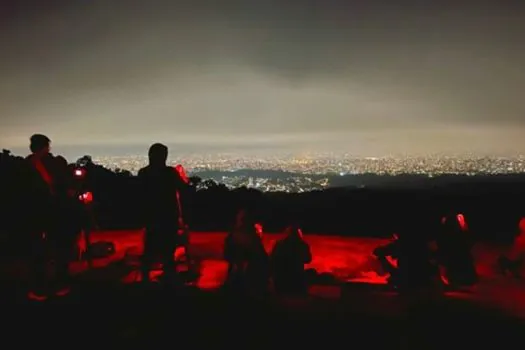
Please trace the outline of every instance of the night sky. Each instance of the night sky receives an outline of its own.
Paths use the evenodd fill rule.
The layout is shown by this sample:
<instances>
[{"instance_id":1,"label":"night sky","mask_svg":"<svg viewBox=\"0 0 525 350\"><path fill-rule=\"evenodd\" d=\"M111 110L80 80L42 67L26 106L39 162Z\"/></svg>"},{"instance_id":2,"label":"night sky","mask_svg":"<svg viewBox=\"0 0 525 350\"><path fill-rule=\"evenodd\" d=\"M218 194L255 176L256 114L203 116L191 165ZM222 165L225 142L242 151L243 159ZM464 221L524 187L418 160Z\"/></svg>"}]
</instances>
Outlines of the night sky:
<instances>
[{"instance_id":1,"label":"night sky","mask_svg":"<svg viewBox=\"0 0 525 350\"><path fill-rule=\"evenodd\" d=\"M226 147L241 153L247 147L279 151L347 151L357 155L378 156L395 153L455 153L474 152L487 155L525 153L525 1L498 1L288 0L199 1L159 0L93 0L45 1L3 0L0 20L0 147L13 148L27 145L30 134L37 132L48 134L56 147L144 144L156 141L183 144L201 149Z\"/></svg>"}]
</instances>

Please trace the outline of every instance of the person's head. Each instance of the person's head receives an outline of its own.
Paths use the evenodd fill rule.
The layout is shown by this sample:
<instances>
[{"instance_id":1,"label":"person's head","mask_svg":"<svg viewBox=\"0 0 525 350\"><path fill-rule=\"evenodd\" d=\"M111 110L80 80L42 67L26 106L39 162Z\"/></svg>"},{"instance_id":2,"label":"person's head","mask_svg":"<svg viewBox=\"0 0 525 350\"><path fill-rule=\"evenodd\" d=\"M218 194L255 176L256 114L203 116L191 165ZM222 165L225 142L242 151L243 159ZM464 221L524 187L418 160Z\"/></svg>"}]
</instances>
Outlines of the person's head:
<instances>
[{"instance_id":1,"label":"person's head","mask_svg":"<svg viewBox=\"0 0 525 350\"><path fill-rule=\"evenodd\" d=\"M242 227L245 223L246 215L246 210L244 209L239 209L236 215L235 224L236 227L238 228Z\"/></svg>"},{"instance_id":2,"label":"person's head","mask_svg":"<svg viewBox=\"0 0 525 350\"><path fill-rule=\"evenodd\" d=\"M148 155L149 159L149 164L155 166L159 166L166 165L166 163L168 155L168 150L167 146L164 145L159 143L154 143L149 149Z\"/></svg>"},{"instance_id":3,"label":"person's head","mask_svg":"<svg viewBox=\"0 0 525 350\"><path fill-rule=\"evenodd\" d=\"M35 134L30 137L30 150L33 154L44 155L50 153L51 147L51 140L46 136L42 134Z\"/></svg>"}]
</instances>

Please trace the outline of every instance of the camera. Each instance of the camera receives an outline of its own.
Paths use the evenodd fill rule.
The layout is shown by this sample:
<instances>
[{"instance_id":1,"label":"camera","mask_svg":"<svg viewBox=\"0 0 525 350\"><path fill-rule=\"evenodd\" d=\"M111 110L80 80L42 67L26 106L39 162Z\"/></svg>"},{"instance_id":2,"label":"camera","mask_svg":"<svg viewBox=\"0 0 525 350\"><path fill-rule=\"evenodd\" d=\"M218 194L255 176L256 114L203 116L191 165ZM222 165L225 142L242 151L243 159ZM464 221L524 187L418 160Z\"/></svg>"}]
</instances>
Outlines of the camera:
<instances>
[{"instance_id":1,"label":"camera","mask_svg":"<svg viewBox=\"0 0 525 350\"><path fill-rule=\"evenodd\" d=\"M78 200L84 204L90 204L93 200L93 193L90 191L87 179L87 172L86 168L81 166L76 166L78 167L73 168L73 173L72 173L74 181L73 182L75 196L79 199Z\"/></svg>"}]
</instances>

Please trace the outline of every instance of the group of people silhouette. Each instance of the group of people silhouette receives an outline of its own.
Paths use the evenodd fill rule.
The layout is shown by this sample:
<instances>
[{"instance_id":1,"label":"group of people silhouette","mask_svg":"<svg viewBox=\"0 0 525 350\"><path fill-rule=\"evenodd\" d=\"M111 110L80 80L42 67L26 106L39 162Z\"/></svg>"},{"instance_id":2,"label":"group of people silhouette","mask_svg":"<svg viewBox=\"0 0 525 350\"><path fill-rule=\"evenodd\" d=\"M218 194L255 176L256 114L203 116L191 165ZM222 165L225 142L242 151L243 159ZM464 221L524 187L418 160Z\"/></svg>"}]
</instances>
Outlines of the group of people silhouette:
<instances>
[{"instance_id":1,"label":"group of people silhouette","mask_svg":"<svg viewBox=\"0 0 525 350\"><path fill-rule=\"evenodd\" d=\"M276 243L269 255L266 251L262 239L262 232L258 230L258 224L246 210L242 209L237 213L234 227L225 239L224 250L224 257L228 264L228 270L227 285L256 293L266 292L271 278L275 291L280 294L302 295L306 293L308 285L305 270L305 265L311 262L312 258L310 247L303 238L301 230L297 225L290 225L286 228L284 238Z\"/></svg>"},{"instance_id":2,"label":"group of people silhouette","mask_svg":"<svg viewBox=\"0 0 525 350\"><path fill-rule=\"evenodd\" d=\"M50 295L63 296L70 292L71 278L68 267L74 258L74 249L79 233L90 227L88 208L93 196L74 179L83 174L72 174L66 158L51 154L51 141L46 135L36 134L30 137L30 154L25 160L30 201L26 201L30 233L31 259L29 297L38 300L47 299ZM286 294L303 294L307 292L308 283L305 267L312 259L311 251L298 224L289 224L285 231L285 238L277 242L270 254L266 252L262 239L261 228L251 211L240 207L231 230L224 243L224 259L229 263L227 286L258 292L266 291L271 280L276 292ZM148 154L149 164L138 172L140 214L145 231L144 238L144 251L141 262L142 280L148 283L152 265L158 258L162 263L164 275L168 280L178 280L173 255L177 246L188 246L189 227L186 217L190 185L182 166L172 167L167 165L168 149L164 144L156 143L151 146ZM399 233L391 243L377 248L373 252L385 272L390 275L390 283L397 288L414 286L428 283L438 275L449 286L473 285L478 281L471 250L473 242L464 215L452 214L443 218L440 233L431 239L418 233L419 227ZM500 258L501 271L515 273L523 264L523 248L520 253ZM525 237L525 219L520 225L520 237ZM49 273L50 261L54 271L53 278ZM430 248L430 240L437 246Z\"/></svg>"},{"instance_id":3,"label":"group of people silhouette","mask_svg":"<svg viewBox=\"0 0 525 350\"><path fill-rule=\"evenodd\" d=\"M374 254L378 259L384 270L390 275L389 282L396 287L406 287L431 284L437 281L451 287L473 286L477 281L477 275L471 251L473 240L470 235L462 214L443 216L441 223L441 230L434 236L426 237L419 232L406 231L401 234L395 234L391 243L374 249Z\"/></svg>"},{"instance_id":4,"label":"group of people silhouette","mask_svg":"<svg viewBox=\"0 0 525 350\"><path fill-rule=\"evenodd\" d=\"M29 180L27 191L30 197L25 208L31 219L30 232L30 281L28 297L35 300L46 300L50 295L63 296L69 293L71 282L69 266L75 257L75 250L80 234L90 229L89 205L93 197L78 180L85 176L82 169L71 171L65 158L51 154L51 141L46 135L36 134L30 137L31 154L24 160ZM151 146L148 153L149 164L138 172L139 193L137 202L140 207L141 219L144 229L144 250L141 261L142 282L149 282L150 271L154 262L161 262L164 280L177 281L174 257L175 249L180 246L187 247L189 230L185 212L189 190L189 182L182 166L172 167L167 165L168 149L164 144L156 143ZM230 266L228 282L237 286L246 285L253 289L265 289L264 285L274 270L279 290L291 290L305 292L304 264L310 262L311 256L308 245L303 240L298 227L293 226L285 239L277 245L271 259L263 248L260 232L261 228L245 210L241 209L225 242L224 255ZM289 288L291 281L295 281L295 287ZM48 273L52 266L53 274Z\"/></svg>"}]
</instances>

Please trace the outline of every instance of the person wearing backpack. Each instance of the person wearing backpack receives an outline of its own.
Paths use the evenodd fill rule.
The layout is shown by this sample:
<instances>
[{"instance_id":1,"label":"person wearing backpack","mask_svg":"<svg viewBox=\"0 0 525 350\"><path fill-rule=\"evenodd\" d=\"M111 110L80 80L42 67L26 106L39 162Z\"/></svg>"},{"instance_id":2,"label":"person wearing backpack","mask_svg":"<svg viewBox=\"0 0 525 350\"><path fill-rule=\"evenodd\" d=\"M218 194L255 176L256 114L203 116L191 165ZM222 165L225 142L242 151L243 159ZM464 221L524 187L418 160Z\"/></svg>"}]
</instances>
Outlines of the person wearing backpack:
<instances>
[{"instance_id":1,"label":"person wearing backpack","mask_svg":"<svg viewBox=\"0 0 525 350\"><path fill-rule=\"evenodd\" d=\"M31 245L30 278L30 290L27 296L31 299L40 301L48 298L53 291L58 296L65 295L63 288L67 292L68 288L60 286L66 283L53 283L48 274L50 261L54 261L55 272L59 272L55 281L59 279L66 282L68 262L61 259L62 254L58 253L62 246L61 242L65 239L63 229L64 213L61 209L67 195L67 167L60 166L63 158L55 157L51 152L51 141L47 136L40 134L34 134L30 139L30 147L31 153L26 159L28 174L26 205L27 212L31 218L31 224L29 230ZM56 269L59 265L62 268Z\"/></svg>"}]
</instances>

